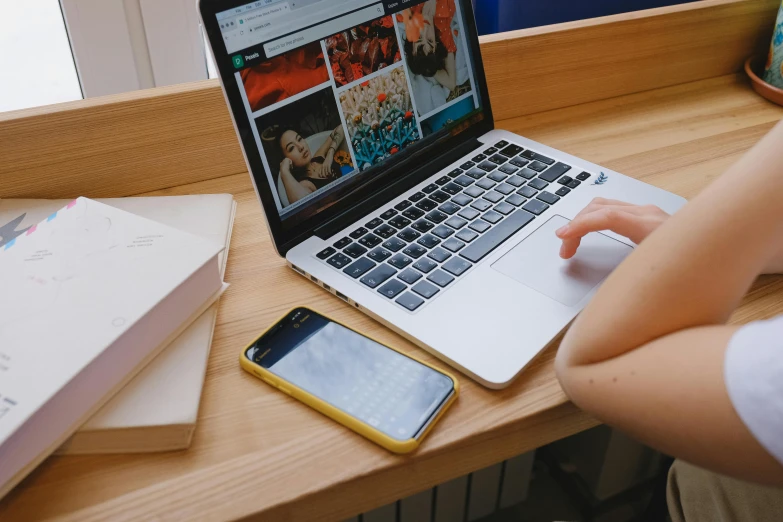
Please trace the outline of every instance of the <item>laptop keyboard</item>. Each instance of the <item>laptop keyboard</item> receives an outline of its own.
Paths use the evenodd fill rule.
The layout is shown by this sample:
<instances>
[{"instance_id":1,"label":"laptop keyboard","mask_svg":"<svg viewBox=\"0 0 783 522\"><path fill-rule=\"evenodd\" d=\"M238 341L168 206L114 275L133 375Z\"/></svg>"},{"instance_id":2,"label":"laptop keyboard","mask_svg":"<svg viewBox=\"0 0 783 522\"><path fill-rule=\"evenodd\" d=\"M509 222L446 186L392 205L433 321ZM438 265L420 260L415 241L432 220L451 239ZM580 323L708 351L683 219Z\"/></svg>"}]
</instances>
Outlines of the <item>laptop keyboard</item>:
<instances>
[{"instance_id":1,"label":"laptop keyboard","mask_svg":"<svg viewBox=\"0 0 783 522\"><path fill-rule=\"evenodd\" d=\"M417 311L426 303L434 299L509 238L590 178L591 174L585 171L575 175L571 166L515 144L502 141L481 152L404 200L317 254L319 259L411 312Z\"/></svg>"}]
</instances>

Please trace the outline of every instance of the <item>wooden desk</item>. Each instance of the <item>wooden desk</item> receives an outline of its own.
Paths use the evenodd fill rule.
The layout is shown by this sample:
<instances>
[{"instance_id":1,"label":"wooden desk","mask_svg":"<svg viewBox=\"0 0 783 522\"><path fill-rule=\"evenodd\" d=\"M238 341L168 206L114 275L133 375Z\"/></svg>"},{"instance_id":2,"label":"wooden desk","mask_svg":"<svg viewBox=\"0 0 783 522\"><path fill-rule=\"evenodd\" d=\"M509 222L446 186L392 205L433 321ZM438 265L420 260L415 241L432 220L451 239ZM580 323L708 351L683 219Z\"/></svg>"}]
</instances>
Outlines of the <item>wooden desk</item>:
<instances>
[{"instance_id":1,"label":"wooden desk","mask_svg":"<svg viewBox=\"0 0 783 522\"><path fill-rule=\"evenodd\" d=\"M274 252L215 82L182 86L0 115L0 197L41 197L155 195L231 192L239 202L226 279L233 284L222 301L194 444L189 451L160 454L50 458L0 503L0 520L16 521L52 518L81 521L102 519L219 520L249 517L277 521L341 520L596 425L595 421L567 401L553 373L554 348L547 349L515 384L500 393L486 390L463 378L463 395L418 453L407 457L393 456L240 371L237 351L291 306L306 303L398 347L432 360L429 355L291 272ZM646 13L492 37L484 41L486 61L502 127L691 198L749 148L783 116L783 110L757 97L738 71L744 56L761 47L774 18L777 0L709 1ZM760 279L734 318L741 323L783 313L783 279ZM514 97L510 82L524 79L509 72L509 63L542 80L545 87L525 86L525 96ZM712 45L714 52L692 67L683 67L677 58L695 63L691 55ZM516 55L532 49L549 57L549 67L538 54L528 60ZM572 68L584 75L565 87L553 80L568 82ZM649 54L668 48L668 61ZM600 35L612 36L610 47Z\"/></svg>"}]
</instances>

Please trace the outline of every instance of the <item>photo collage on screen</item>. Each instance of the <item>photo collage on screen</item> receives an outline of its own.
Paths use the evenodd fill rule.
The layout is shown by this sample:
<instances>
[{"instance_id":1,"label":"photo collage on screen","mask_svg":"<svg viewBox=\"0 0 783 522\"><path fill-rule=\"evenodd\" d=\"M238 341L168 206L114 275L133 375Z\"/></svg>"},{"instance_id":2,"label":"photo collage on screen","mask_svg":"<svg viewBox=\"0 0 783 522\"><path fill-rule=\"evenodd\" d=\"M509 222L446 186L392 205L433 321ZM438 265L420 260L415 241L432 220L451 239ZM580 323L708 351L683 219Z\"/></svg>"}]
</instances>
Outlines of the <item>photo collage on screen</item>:
<instances>
[{"instance_id":1,"label":"photo collage on screen","mask_svg":"<svg viewBox=\"0 0 783 522\"><path fill-rule=\"evenodd\" d=\"M263 153L268 178L280 211L285 213L301 206L330 185L377 165L421 139L473 112L478 106L460 12L454 0L430 0L410 8L357 26L267 60L261 64L244 69L236 74L255 125L254 133Z\"/></svg>"}]
</instances>

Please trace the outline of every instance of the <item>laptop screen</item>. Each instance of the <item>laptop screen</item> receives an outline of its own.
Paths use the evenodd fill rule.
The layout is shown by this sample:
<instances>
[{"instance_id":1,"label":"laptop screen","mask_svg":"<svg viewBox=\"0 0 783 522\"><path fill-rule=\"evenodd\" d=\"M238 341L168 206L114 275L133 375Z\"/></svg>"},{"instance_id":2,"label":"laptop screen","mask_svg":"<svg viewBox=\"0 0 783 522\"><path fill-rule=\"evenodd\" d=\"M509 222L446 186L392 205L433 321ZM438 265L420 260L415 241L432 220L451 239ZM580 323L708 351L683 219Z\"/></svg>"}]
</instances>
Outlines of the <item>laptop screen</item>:
<instances>
[{"instance_id":1,"label":"laptop screen","mask_svg":"<svg viewBox=\"0 0 783 522\"><path fill-rule=\"evenodd\" d=\"M476 85L476 70L463 19L471 8L470 0L259 0L215 14L227 55L215 59L230 61L247 120L236 124L253 134L244 136L245 147L254 142L264 168L252 172L258 191L267 183L284 229L293 227L339 201L341 196L385 172L384 167L445 136L459 133L483 118L481 89ZM224 72L223 82L231 81Z\"/></svg>"}]
</instances>

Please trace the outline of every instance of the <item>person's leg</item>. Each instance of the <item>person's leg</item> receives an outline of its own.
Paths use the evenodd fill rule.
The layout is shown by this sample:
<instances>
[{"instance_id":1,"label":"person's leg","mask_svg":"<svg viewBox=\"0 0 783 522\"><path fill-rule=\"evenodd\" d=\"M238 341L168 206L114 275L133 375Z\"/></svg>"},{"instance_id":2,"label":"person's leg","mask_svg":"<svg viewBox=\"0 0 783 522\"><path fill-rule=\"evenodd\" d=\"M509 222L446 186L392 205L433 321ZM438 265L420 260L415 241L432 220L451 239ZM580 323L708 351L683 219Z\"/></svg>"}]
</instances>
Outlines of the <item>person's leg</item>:
<instances>
[{"instance_id":1,"label":"person's leg","mask_svg":"<svg viewBox=\"0 0 783 522\"><path fill-rule=\"evenodd\" d=\"M682 461L676 460L669 472L667 497L670 515L673 522L776 522L783 521L783 490L745 482L712 473Z\"/></svg>"}]
</instances>

